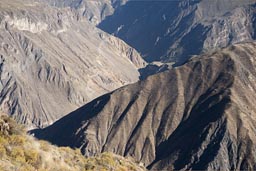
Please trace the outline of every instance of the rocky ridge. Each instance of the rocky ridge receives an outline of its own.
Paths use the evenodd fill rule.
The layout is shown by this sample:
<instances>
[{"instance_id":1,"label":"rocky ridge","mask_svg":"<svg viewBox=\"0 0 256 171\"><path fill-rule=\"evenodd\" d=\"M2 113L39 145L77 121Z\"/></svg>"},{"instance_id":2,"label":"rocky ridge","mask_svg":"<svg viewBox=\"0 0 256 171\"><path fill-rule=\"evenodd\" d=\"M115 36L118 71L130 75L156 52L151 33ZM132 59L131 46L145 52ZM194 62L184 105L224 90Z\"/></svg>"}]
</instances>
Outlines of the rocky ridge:
<instances>
[{"instance_id":1,"label":"rocky ridge","mask_svg":"<svg viewBox=\"0 0 256 171\"><path fill-rule=\"evenodd\" d=\"M62 146L78 147L88 157L104 151L112 152L124 156L130 156L145 164L149 170L254 170L256 166L256 159L254 155L256 148L255 128L256 122L255 94L256 70L256 43L244 43L234 45L219 51L194 57L184 65L150 77L143 81L124 87L98 98L61 119L52 125L42 130L33 131L37 137L48 140L53 143Z\"/></svg>"},{"instance_id":2,"label":"rocky ridge","mask_svg":"<svg viewBox=\"0 0 256 171\"><path fill-rule=\"evenodd\" d=\"M63 8L65 8L69 7L78 11L79 15L82 16L86 17L91 24L96 25L98 24L108 16L112 15L116 9L125 4L128 0L102 0L98 1L78 0L35 0L37 1L47 3L52 6Z\"/></svg>"},{"instance_id":3,"label":"rocky ridge","mask_svg":"<svg viewBox=\"0 0 256 171\"><path fill-rule=\"evenodd\" d=\"M0 95L0 109L5 112L13 116L18 121L32 127L43 127L48 125L63 116L98 96L122 86L137 81L139 77L138 69L144 67L145 63L136 50L130 47L122 41L96 28L76 12L69 9L59 9L35 2L14 0L10 1L6 0L1 0L0 5Z\"/></svg>"},{"instance_id":4,"label":"rocky ridge","mask_svg":"<svg viewBox=\"0 0 256 171\"><path fill-rule=\"evenodd\" d=\"M236 1L230 0L183 0L179 1L129 1L115 10L113 14L103 20L98 26L103 30L120 38L140 52L146 61L150 62L154 61L173 62L177 65L182 64L193 55L197 55L203 52L215 50L236 43L255 39L255 29L256 23L255 17L256 11L255 6L256 0L250 0Z\"/></svg>"}]
</instances>

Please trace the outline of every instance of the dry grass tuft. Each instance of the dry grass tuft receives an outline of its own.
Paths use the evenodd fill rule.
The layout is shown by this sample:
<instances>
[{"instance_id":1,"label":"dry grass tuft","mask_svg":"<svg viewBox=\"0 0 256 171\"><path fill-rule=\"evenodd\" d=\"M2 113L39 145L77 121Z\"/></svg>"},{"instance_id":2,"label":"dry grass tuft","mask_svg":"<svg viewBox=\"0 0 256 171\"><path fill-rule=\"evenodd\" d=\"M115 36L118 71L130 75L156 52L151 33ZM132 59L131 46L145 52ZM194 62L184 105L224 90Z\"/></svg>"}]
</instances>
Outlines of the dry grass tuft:
<instances>
[{"instance_id":1,"label":"dry grass tuft","mask_svg":"<svg viewBox=\"0 0 256 171\"><path fill-rule=\"evenodd\" d=\"M85 158L80 152L80 150L74 150L70 148L66 147L57 147L52 145L45 141L41 141L37 140L33 137L26 134L24 128L9 117L4 115L0 115L0 171L7 171L15 170L24 171L90 171L141 171L146 169L140 167L136 164L129 160L111 153L104 153L92 158Z\"/></svg>"}]
</instances>

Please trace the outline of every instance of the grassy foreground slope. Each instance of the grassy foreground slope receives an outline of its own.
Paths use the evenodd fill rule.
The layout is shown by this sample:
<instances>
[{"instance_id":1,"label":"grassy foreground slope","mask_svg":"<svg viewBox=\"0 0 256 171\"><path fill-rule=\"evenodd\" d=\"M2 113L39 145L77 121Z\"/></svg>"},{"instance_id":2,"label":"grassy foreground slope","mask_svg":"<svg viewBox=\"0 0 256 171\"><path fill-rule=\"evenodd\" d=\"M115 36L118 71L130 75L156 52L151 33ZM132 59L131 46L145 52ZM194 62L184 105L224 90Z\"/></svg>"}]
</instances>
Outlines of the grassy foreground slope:
<instances>
[{"instance_id":1,"label":"grassy foreground slope","mask_svg":"<svg viewBox=\"0 0 256 171\"><path fill-rule=\"evenodd\" d=\"M67 147L57 147L52 145L45 141L37 140L33 137L29 135L27 135L25 129L20 125L19 125L13 120L7 116L0 114L0 171L11 171L15 170L22 171L84 171L90 170L101 171L111 170L114 171L141 171L145 169L139 166L133 162L129 159L124 158L111 153L104 153L92 158L86 158L81 154L79 149L75 150Z\"/></svg>"}]
</instances>

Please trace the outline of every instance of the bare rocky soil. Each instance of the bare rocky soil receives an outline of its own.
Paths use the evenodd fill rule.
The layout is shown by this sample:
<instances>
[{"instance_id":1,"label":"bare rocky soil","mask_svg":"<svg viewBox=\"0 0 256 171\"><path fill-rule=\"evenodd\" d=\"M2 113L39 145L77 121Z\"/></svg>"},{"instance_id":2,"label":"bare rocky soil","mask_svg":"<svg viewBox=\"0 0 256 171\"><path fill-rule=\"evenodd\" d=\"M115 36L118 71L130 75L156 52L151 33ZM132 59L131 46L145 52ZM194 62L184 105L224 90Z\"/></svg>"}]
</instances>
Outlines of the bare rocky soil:
<instances>
[{"instance_id":1,"label":"bare rocky soil","mask_svg":"<svg viewBox=\"0 0 256 171\"><path fill-rule=\"evenodd\" d=\"M206 54L192 58L187 64L150 77L145 80L119 89L113 92L100 97L68 115L45 129L34 131L37 137L48 140L57 145L64 146L79 147L86 156L91 156L104 151L113 152L123 156L131 156L145 164L151 170L256 170L256 138L255 134L256 118L256 97L255 93L256 87L256 43L237 44L213 53Z\"/></svg>"},{"instance_id":2,"label":"bare rocky soil","mask_svg":"<svg viewBox=\"0 0 256 171\"><path fill-rule=\"evenodd\" d=\"M75 12L69 9L59 9L30 1L9 0L1 0L0 5L0 109L11 115L18 121L25 124L30 127L44 127L88 102L93 99L101 95L127 84L135 82L139 79L139 75L138 69L144 67L145 63L136 50L130 47L121 40L110 35L98 29L88 22L86 18L81 17Z\"/></svg>"}]
</instances>

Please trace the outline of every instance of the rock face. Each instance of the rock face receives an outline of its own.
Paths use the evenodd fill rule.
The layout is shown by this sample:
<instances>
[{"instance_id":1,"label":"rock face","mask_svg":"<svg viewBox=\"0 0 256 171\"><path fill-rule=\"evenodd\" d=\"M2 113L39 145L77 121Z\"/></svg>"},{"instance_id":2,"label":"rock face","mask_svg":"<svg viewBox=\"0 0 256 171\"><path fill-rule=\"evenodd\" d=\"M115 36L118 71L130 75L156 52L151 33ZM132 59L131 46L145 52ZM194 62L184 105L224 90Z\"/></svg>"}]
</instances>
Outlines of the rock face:
<instances>
[{"instance_id":1,"label":"rock face","mask_svg":"<svg viewBox=\"0 0 256 171\"><path fill-rule=\"evenodd\" d=\"M207 51L221 47L225 47L231 44L245 41L255 39L256 18L255 7L256 0L250 0L237 1L229 0L182 0L180 1L129 1L124 5L116 9L113 14L106 18L99 24L99 28L120 38L139 51L148 62L157 61L164 61L175 62L181 64L193 55L199 54L203 51Z\"/></svg>"},{"instance_id":2,"label":"rock face","mask_svg":"<svg viewBox=\"0 0 256 171\"><path fill-rule=\"evenodd\" d=\"M76 13L68 9L58 9L29 1L9 0L1 0L0 5L0 110L14 116L19 122L25 123L29 126L34 127L42 127L48 125L57 119L74 110L89 101L98 96L106 93L124 85L137 81L139 77L138 69L144 67L145 63L137 52L122 41L101 31L90 24Z\"/></svg>"},{"instance_id":3,"label":"rock face","mask_svg":"<svg viewBox=\"0 0 256 171\"><path fill-rule=\"evenodd\" d=\"M213 53L192 58L189 62L184 65L150 77L145 80L122 88L98 98L61 119L52 125L42 130L33 131L37 137L48 140L58 145L63 146L79 147L86 156L91 156L104 151L113 152L123 156L131 156L145 164L151 170L256 170L256 136L255 132L256 118L256 94L256 43L244 43L232 46Z\"/></svg>"},{"instance_id":4,"label":"rock face","mask_svg":"<svg viewBox=\"0 0 256 171\"><path fill-rule=\"evenodd\" d=\"M129 0L102 0L98 1L92 0L66 0L35 0L41 2L46 2L53 6L58 7L62 7L60 8L66 7L70 7L77 10L80 16L83 16L87 18L92 24L96 25L98 24L108 16L113 14L116 9L122 5L123 5Z\"/></svg>"}]
</instances>

